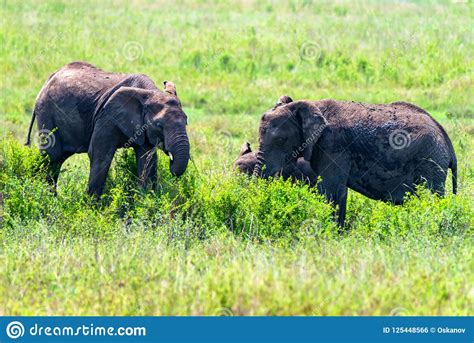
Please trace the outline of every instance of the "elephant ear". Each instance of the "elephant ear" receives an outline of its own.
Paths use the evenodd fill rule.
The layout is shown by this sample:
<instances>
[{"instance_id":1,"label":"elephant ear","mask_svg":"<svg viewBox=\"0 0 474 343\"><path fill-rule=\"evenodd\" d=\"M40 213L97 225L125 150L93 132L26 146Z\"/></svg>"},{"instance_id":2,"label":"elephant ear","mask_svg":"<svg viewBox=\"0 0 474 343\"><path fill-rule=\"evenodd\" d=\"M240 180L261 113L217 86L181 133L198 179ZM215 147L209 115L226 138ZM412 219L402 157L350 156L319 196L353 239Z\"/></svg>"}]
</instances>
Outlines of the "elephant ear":
<instances>
[{"instance_id":1,"label":"elephant ear","mask_svg":"<svg viewBox=\"0 0 474 343\"><path fill-rule=\"evenodd\" d=\"M301 126L303 141L301 145L303 149L303 156L306 161L310 161L313 151L314 146L321 136L328 123L322 114L318 107L308 101L297 101L292 108L292 115L295 115Z\"/></svg>"},{"instance_id":2,"label":"elephant ear","mask_svg":"<svg viewBox=\"0 0 474 343\"><path fill-rule=\"evenodd\" d=\"M241 147L240 151L239 156L240 157L247 154L252 152L251 147L249 142L245 142Z\"/></svg>"},{"instance_id":3,"label":"elephant ear","mask_svg":"<svg viewBox=\"0 0 474 343\"><path fill-rule=\"evenodd\" d=\"M274 109L280 106L290 103L294 102L293 101L291 97L286 95L281 95L274 107Z\"/></svg>"},{"instance_id":4,"label":"elephant ear","mask_svg":"<svg viewBox=\"0 0 474 343\"><path fill-rule=\"evenodd\" d=\"M163 82L165 87L164 91L168 93L177 97L176 87L174 83L170 81L165 81Z\"/></svg>"},{"instance_id":5,"label":"elephant ear","mask_svg":"<svg viewBox=\"0 0 474 343\"><path fill-rule=\"evenodd\" d=\"M117 126L128 138L134 138L133 144L144 145L145 135L143 134L144 122L144 112L145 102L152 92L148 90L131 87L121 87L113 94L104 106L103 110L104 116L113 121Z\"/></svg>"}]
</instances>

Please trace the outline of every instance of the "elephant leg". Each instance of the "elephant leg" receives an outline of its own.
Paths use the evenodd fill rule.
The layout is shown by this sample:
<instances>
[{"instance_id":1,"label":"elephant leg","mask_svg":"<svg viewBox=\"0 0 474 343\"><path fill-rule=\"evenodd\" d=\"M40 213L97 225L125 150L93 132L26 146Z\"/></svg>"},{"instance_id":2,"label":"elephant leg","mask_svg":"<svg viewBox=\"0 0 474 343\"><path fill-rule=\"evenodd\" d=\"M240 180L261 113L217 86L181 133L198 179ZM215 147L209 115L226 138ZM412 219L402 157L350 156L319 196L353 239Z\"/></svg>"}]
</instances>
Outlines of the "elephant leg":
<instances>
[{"instance_id":1,"label":"elephant leg","mask_svg":"<svg viewBox=\"0 0 474 343\"><path fill-rule=\"evenodd\" d=\"M415 182L417 185L424 184L431 192L440 196L445 196L445 183L447 175L447 166L443 168L443 167L433 161L434 160L424 159L417 166L415 170L416 178Z\"/></svg>"},{"instance_id":2,"label":"elephant leg","mask_svg":"<svg viewBox=\"0 0 474 343\"><path fill-rule=\"evenodd\" d=\"M57 182L63 161L57 161L55 162L50 162L47 168L47 172L46 179L55 192L56 192Z\"/></svg>"},{"instance_id":3,"label":"elephant leg","mask_svg":"<svg viewBox=\"0 0 474 343\"><path fill-rule=\"evenodd\" d=\"M331 176L322 176L322 180L320 184L318 184L318 189L320 193L325 195L326 199L336 208L335 215L335 219L340 227L343 228L345 223L346 207L348 190L346 185L347 179L345 181L343 178L335 177L338 180L330 179ZM332 177L334 178L334 174ZM324 180L328 180L325 182Z\"/></svg>"},{"instance_id":4,"label":"elephant leg","mask_svg":"<svg viewBox=\"0 0 474 343\"><path fill-rule=\"evenodd\" d=\"M347 200L348 190L347 186L340 186L340 191L338 188L337 195L338 193L336 202L337 206L337 221L338 225L342 228L344 228L345 222L346 210Z\"/></svg>"},{"instance_id":5,"label":"elephant leg","mask_svg":"<svg viewBox=\"0 0 474 343\"><path fill-rule=\"evenodd\" d=\"M111 163L118 145L115 140L113 131L106 133L102 132L94 132L92 136L88 152L90 163L90 172L88 186L88 194L93 195L96 199L99 198L102 193Z\"/></svg>"},{"instance_id":6,"label":"elephant leg","mask_svg":"<svg viewBox=\"0 0 474 343\"><path fill-rule=\"evenodd\" d=\"M59 177L61 167L68 157L69 157L74 153L66 152L58 159L49 163L47 174L47 180L48 182L53 188L54 193L56 194L58 177Z\"/></svg>"},{"instance_id":7,"label":"elephant leg","mask_svg":"<svg viewBox=\"0 0 474 343\"><path fill-rule=\"evenodd\" d=\"M330 156L321 151L319 160L316 164L315 172L321 177L321 181L318 185L318 191L322 194L324 194L326 198L333 206L337 208L335 214L338 225L342 228L344 227L346 210L347 196L348 192L347 183L350 166L350 158L343 153L331 156Z\"/></svg>"},{"instance_id":8,"label":"elephant leg","mask_svg":"<svg viewBox=\"0 0 474 343\"><path fill-rule=\"evenodd\" d=\"M109 151L106 154L102 155L102 153L98 151L91 150L89 151L90 165L90 172L88 186L88 194L99 198L103 191L103 190L110 166L114 156L115 150Z\"/></svg>"},{"instance_id":9,"label":"elephant leg","mask_svg":"<svg viewBox=\"0 0 474 343\"><path fill-rule=\"evenodd\" d=\"M153 147L138 146L134 148L136 156L138 175L138 181L140 187L144 187L148 185L155 186L157 181L157 158L156 149Z\"/></svg>"},{"instance_id":10,"label":"elephant leg","mask_svg":"<svg viewBox=\"0 0 474 343\"><path fill-rule=\"evenodd\" d=\"M39 148L40 152L46 159L47 156L48 162L46 180L51 186L56 195L57 182L60 172L61 167L65 160L74 153L63 151L62 143L59 136L52 134L41 136L38 140L40 144Z\"/></svg>"}]
</instances>

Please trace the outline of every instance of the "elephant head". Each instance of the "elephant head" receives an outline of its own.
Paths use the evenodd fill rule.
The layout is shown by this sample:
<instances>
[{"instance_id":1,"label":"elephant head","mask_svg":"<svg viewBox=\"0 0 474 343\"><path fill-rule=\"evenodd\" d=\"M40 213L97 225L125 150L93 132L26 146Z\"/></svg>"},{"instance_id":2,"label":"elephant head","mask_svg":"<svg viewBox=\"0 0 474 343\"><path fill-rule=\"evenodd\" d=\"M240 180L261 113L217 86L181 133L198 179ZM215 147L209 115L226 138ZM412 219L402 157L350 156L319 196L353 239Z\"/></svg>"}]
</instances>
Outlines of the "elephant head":
<instances>
[{"instance_id":1,"label":"elephant head","mask_svg":"<svg viewBox=\"0 0 474 343\"><path fill-rule=\"evenodd\" d=\"M238 157L233 166L234 170L237 170L243 173L250 175L253 173L255 166L257 160L255 155L252 151L250 145L251 144L247 142L242 145L242 146Z\"/></svg>"},{"instance_id":2,"label":"elephant head","mask_svg":"<svg viewBox=\"0 0 474 343\"><path fill-rule=\"evenodd\" d=\"M259 150L256 155L257 161L254 170L254 175L266 177L281 175L285 178L291 176L293 169L299 157L303 157L306 161L310 161L314 146L327 126L327 123L320 110L312 102L304 100L293 102L289 96L281 96L275 107L268 111L262 116L259 131Z\"/></svg>"},{"instance_id":3,"label":"elephant head","mask_svg":"<svg viewBox=\"0 0 474 343\"><path fill-rule=\"evenodd\" d=\"M173 175L180 176L186 169L190 156L190 147L186 129L187 117L182 108L173 83L165 81L165 92L155 89L146 89L131 87L120 87L108 100L103 109L104 115L110 115L112 120L128 139L126 146L150 144L163 150L170 158L170 170Z\"/></svg>"}]
</instances>

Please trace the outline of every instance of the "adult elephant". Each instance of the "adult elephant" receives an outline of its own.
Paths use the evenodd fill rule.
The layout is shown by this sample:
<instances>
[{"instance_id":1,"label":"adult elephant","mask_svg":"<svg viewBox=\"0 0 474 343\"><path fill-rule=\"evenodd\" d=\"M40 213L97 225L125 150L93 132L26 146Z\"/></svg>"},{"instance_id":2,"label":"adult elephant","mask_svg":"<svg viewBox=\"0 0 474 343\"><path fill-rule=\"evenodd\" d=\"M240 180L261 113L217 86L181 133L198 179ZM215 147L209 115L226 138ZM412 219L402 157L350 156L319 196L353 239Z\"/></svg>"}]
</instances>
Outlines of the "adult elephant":
<instances>
[{"instance_id":1,"label":"adult elephant","mask_svg":"<svg viewBox=\"0 0 474 343\"><path fill-rule=\"evenodd\" d=\"M284 178L290 178L293 180L298 180L310 185L315 185L317 180L317 176L314 171L313 171L309 162L301 157L297 159L296 163L287 168L287 172ZM252 152L251 148L250 143L246 142L242 146L238 157L233 166L234 170L236 170L240 172L248 175L252 175L255 168L257 162L257 158L256 153Z\"/></svg>"},{"instance_id":2,"label":"adult elephant","mask_svg":"<svg viewBox=\"0 0 474 343\"><path fill-rule=\"evenodd\" d=\"M425 184L433 192L443 196L448 167L452 170L453 190L456 194L457 163L456 156L451 142L445 130L424 110L412 104L401 102L377 105L329 100L313 101L303 100L293 102L289 96L282 96L276 106L264 114L261 120L259 135L259 147L254 175L267 177L286 173L288 168L301 156L311 163L311 167L321 179L317 189L338 208L336 213L340 227L344 225L348 187L370 198L401 204L407 192L413 193L417 184Z\"/></svg>"},{"instance_id":3,"label":"adult elephant","mask_svg":"<svg viewBox=\"0 0 474 343\"><path fill-rule=\"evenodd\" d=\"M135 150L140 184L156 180L157 159L155 147L159 147L170 156L170 172L178 177L185 172L190 157L188 136L186 131L187 117L183 111L173 83L165 81L165 91L159 90L151 79L145 75L137 74L126 74L106 72L90 64L81 62L74 62L66 65L50 76L41 90L37 98L28 134L27 145L29 145L33 124L36 117L39 131L39 143L41 152L49 156L49 181L56 185L62 163L72 154L87 152L90 159L90 170L88 193L97 197L102 194L107 174L116 150L122 147L131 147Z\"/></svg>"}]
</instances>

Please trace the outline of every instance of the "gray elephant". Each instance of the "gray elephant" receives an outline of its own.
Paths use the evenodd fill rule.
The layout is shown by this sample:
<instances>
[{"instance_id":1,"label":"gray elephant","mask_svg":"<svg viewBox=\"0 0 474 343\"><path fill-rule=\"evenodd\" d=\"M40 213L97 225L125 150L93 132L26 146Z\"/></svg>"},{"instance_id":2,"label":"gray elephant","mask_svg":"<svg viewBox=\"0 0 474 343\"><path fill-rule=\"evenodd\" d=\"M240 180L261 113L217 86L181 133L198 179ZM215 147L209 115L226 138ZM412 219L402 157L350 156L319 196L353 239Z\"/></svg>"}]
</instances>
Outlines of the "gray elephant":
<instances>
[{"instance_id":1,"label":"gray elephant","mask_svg":"<svg viewBox=\"0 0 474 343\"><path fill-rule=\"evenodd\" d=\"M299 156L310 162L312 168L321 179L317 189L338 208L336 213L339 225L343 227L346 209L347 189L352 189L370 198L400 204L404 201L405 193L413 193L417 185L424 184L434 193L444 195L448 168L452 169L453 193L457 190L457 159L451 142L443 127L424 110L412 104L401 102L377 105L331 100L312 101L302 100L293 102L289 96L282 96L274 108L266 112L261 119L259 131L259 148L254 175L268 177L277 174L287 174Z\"/></svg>"},{"instance_id":2,"label":"gray elephant","mask_svg":"<svg viewBox=\"0 0 474 343\"><path fill-rule=\"evenodd\" d=\"M238 170L242 173L249 175L252 175L257 161L256 153L253 153L251 148L250 143L246 142L242 146L238 157L233 166L234 170ZM297 159L296 164L291 166L291 169L289 177L294 180L299 180L304 182L310 185L315 185L317 180L317 176L311 167L310 163L306 161L302 157Z\"/></svg>"},{"instance_id":3,"label":"gray elephant","mask_svg":"<svg viewBox=\"0 0 474 343\"><path fill-rule=\"evenodd\" d=\"M155 146L160 148L170 156L170 169L172 174L178 176L185 172L190 156L190 147L186 130L187 116L183 111L173 83L165 82L165 92L158 89L149 77L139 74L126 74L106 72L90 64L81 62L74 62L64 66L50 76L41 90L37 98L28 134L27 143L28 146L34 121L37 117L40 140L39 144L41 152L49 156L50 165L49 181L56 185L62 163L73 154L87 152L90 160L90 170L88 193L97 197L102 194L109 168L116 150L123 147L131 147L135 150L140 185L156 181L157 159Z\"/></svg>"}]
</instances>

